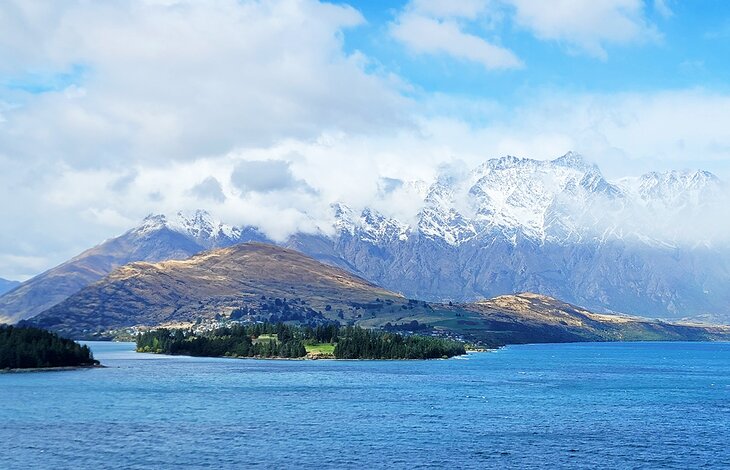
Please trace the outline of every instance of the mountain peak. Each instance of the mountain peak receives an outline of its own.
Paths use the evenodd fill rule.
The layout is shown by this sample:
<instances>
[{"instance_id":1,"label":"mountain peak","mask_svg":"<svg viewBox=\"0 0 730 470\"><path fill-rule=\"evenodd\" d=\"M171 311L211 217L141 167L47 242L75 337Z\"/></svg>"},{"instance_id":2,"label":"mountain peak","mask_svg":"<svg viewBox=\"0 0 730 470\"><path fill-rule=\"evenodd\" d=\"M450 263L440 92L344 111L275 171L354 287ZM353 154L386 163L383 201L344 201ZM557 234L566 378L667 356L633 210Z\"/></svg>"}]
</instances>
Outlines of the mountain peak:
<instances>
[{"instance_id":1,"label":"mountain peak","mask_svg":"<svg viewBox=\"0 0 730 470\"><path fill-rule=\"evenodd\" d=\"M491 159L484 164L481 168L486 167L493 170L498 170L518 167L527 166L536 162L537 161L529 158L518 157L510 155L508 155L495 159Z\"/></svg>"},{"instance_id":2,"label":"mountain peak","mask_svg":"<svg viewBox=\"0 0 730 470\"><path fill-rule=\"evenodd\" d=\"M33 323L69 334L82 335L91 332L136 325L155 325L169 321L191 322L198 318L212 318L240 307L253 308L263 315L269 312L268 305L262 308L262 300L289 299L303 321L318 318L324 321L338 321L337 311L353 320L360 314L358 304L372 303L377 300L405 303L405 298L346 271L320 262L297 251L262 243L244 243L233 246L204 252L183 260L131 263L114 271L100 281L86 287L33 319Z\"/></svg>"},{"instance_id":3,"label":"mountain peak","mask_svg":"<svg viewBox=\"0 0 730 470\"><path fill-rule=\"evenodd\" d=\"M207 211L198 209L191 211L180 211L173 217L169 217L163 214L151 214L145 217L140 225L132 230L138 234L145 235L163 229L174 231L189 237L206 249L229 245L237 242L241 235L241 229L223 223L216 219Z\"/></svg>"},{"instance_id":4,"label":"mountain peak","mask_svg":"<svg viewBox=\"0 0 730 470\"><path fill-rule=\"evenodd\" d=\"M641 197L646 200L663 200L669 202L674 202L679 198L685 198L689 194L695 193L700 194L709 194L719 189L721 182L719 178L711 172L703 170L670 170L662 172L650 172L641 176L638 181L638 190Z\"/></svg>"},{"instance_id":5,"label":"mountain peak","mask_svg":"<svg viewBox=\"0 0 730 470\"><path fill-rule=\"evenodd\" d=\"M168 221L167 217L163 214L150 214L145 217L140 225L132 229L131 232L135 232L141 235L147 234L167 227L168 225Z\"/></svg>"},{"instance_id":6,"label":"mountain peak","mask_svg":"<svg viewBox=\"0 0 730 470\"><path fill-rule=\"evenodd\" d=\"M692 170L688 169L683 170L671 170L660 172L655 171L647 173L641 176L640 179L644 181L674 181L684 183L690 185L700 185L710 183L719 183L720 179L715 175L709 171L697 169Z\"/></svg>"},{"instance_id":7,"label":"mountain peak","mask_svg":"<svg viewBox=\"0 0 730 470\"><path fill-rule=\"evenodd\" d=\"M582 171L588 171L597 169L596 165L587 161L584 156L576 152L570 151L564 155L558 158L551 161L553 164Z\"/></svg>"}]
</instances>

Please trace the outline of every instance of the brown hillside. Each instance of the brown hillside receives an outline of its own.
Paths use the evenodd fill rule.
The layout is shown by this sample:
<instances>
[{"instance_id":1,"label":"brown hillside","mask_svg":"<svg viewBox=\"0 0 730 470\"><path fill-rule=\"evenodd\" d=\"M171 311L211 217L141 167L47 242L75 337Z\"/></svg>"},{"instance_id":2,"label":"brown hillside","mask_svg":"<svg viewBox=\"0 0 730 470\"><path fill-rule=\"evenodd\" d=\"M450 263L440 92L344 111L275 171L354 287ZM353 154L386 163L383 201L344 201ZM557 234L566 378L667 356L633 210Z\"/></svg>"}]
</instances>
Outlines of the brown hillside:
<instances>
[{"instance_id":1,"label":"brown hillside","mask_svg":"<svg viewBox=\"0 0 730 470\"><path fill-rule=\"evenodd\" d=\"M31 320L34 324L59 331L76 334L135 325L155 325L167 322L184 322L229 315L234 308L258 306L260 298L299 299L296 303L314 311L342 312L351 315L356 304L373 302L377 299L403 302L402 297L337 268L320 263L295 251L259 243L248 243L202 253L185 260L175 260L158 263L137 262L119 268L106 277Z\"/></svg>"}]
</instances>

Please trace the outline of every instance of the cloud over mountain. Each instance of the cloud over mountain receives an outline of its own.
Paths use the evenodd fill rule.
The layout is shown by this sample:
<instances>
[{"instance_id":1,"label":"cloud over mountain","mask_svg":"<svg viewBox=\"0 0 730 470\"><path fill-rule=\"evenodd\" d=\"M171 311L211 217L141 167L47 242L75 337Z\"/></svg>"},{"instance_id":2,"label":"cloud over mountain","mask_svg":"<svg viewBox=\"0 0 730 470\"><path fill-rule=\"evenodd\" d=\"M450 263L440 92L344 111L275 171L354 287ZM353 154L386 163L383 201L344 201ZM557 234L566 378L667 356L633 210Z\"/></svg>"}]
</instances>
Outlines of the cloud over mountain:
<instances>
[{"instance_id":1,"label":"cloud over mountain","mask_svg":"<svg viewBox=\"0 0 730 470\"><path fill-rule=\"evenodd\" d=\"M722 37L686 42L693 37L673 37L669 22L688 21L685 4L610 0L598 2L552 2L550 8L517 0L412 1L390 10L368 2L328 3L311 0L233 1L146 1L134 2L3 2L0 12L0 200L10 202L0 205L0 276L25 279L126 228L147 214L205 208L236 224L253 224L280 240L295 232L313 232L331 223L331 204L340 201L413 223L422 204L421 189L392 182L434 181L446 168L472 168L495 156L514 155L545 160L575 149L596 162L610 179L656 171L703 167L726 179L730 175L729 98L724 86ZM688 73L680 64L704 64Z\"/></svg>"}]
</instances>

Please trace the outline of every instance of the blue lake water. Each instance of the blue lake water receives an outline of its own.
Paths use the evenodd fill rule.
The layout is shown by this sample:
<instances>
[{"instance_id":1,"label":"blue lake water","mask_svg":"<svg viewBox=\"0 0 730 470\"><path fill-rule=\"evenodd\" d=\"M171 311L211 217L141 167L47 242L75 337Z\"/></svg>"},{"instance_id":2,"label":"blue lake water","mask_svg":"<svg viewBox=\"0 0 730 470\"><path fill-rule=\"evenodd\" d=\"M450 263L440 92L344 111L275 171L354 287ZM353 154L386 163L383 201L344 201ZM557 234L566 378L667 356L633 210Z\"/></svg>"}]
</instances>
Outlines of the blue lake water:
<instances>
[{"instance_id":1,"label":"blue lake water","mask_svg":"<svg viewBox=\"0 0 730 470\"><path fill-rule=\"evenodd\" d=\"M239 468L250 467L281 468L311 466L329 468L531 468L730 468L730 343L614 343L511 346L495 352L470 354L465 358L434 361L280 361L171 357L134 353L131 343L88 343L107 369L0 375L0 469L53 468Z\"/></svg>"}]
</instances>

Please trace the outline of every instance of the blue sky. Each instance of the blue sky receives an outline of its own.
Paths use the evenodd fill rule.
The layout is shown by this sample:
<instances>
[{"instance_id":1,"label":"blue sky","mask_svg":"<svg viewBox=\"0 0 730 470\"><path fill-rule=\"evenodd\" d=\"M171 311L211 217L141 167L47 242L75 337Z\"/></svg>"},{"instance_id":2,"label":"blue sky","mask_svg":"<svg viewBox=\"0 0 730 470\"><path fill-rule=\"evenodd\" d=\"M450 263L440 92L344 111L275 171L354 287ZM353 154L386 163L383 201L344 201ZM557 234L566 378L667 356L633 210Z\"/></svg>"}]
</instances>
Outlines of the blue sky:
<instances>
[{"instance_id":1,"label":"blue sky","mask_svg":"<svg viewBox=\"0 0 730 470\"><path fill-rule=\"evenodd\" d=\"M550 160L573 149L599 165L607 178L633 177L652 170L704 168L730 181L730 3L722 0L461 0L357 1L330 3L313 0L140 0L37 2L10 0L0 3L0 220L0 277L24 279L130 227L150 213L174 213L182 209L207 209L233 224L254 224L276 237L329 224L329 203L345 200L357 207L371 203L382 178L430 180L446 167L470 167L506 154ZM242 173L247 181L275 181L277 189L261 192L240 184Z\"/></svg>"},{"instance_id":2,"label":"blue sky","mask_svg":"<svg viewBox=\"0 0 730 470\"><path fill-rule=\"evenodd\" d=\"M389 25L395 22L408 2L363 1L341 2L355 7L362 13L367 23L345 32L345 48L349 51L361 50L386 70L394 71L426 93L436 92L491 99L516 104L537 90L554 89L599 93L677 89L699 87L727 92L730 86L730 3L720 0L707 0L696 2L666 2L672 13L668 16L661 15L651 2L644 2L645 20L655 26L659 37L655 40L625 44L604 43L607 56L603 59L572 50L559 41L541 40L525 29L504 18L498 24L489 26L479 25L480 21L466 22L464 30L487 39L496 38L525 62L521 69L489 71L479 64L441 54L414 54L388 34Z\"/></svg>"},{"instance_id":3,"label":"blue sky","mask_svg":"<svg viewBox=\"0 0 730 470\"><path fill-rule=\"evenodd\" d=\"M643 2L643 17L657 30L658 38L649 41L624 44L603 43L607 56L601 59L575 50L558 40L541 40L525 28L515 24L509 17L511 8L503 5L495 8L505 17L489 25L484 17L461 22L465 32L498 42L513 51L525 63L523 68L507 70L487 70L480 64L441 53L427 54L413 53L389 33L390 27L408 7L409 1L334 1L333 3L352 6L362 14L365 23L343 30L344 50L348 53L362 52L370 59L369 67L395 73L416 87L414 94L442 93L496 100L506 104L518 104L537 91L554 89L598 93L683 89L696 87L727 92L730 88L730 3L722 0L704 0L696 2L663 1L671 13L667 16L660 14L652 1ZM41 93L63 89L73 84L82 85L89 72L89 64L73 63L60 70L52 68L30 68L1 75L0 87L5 95L14 90Z\"/></svg>"}]
</instances>

